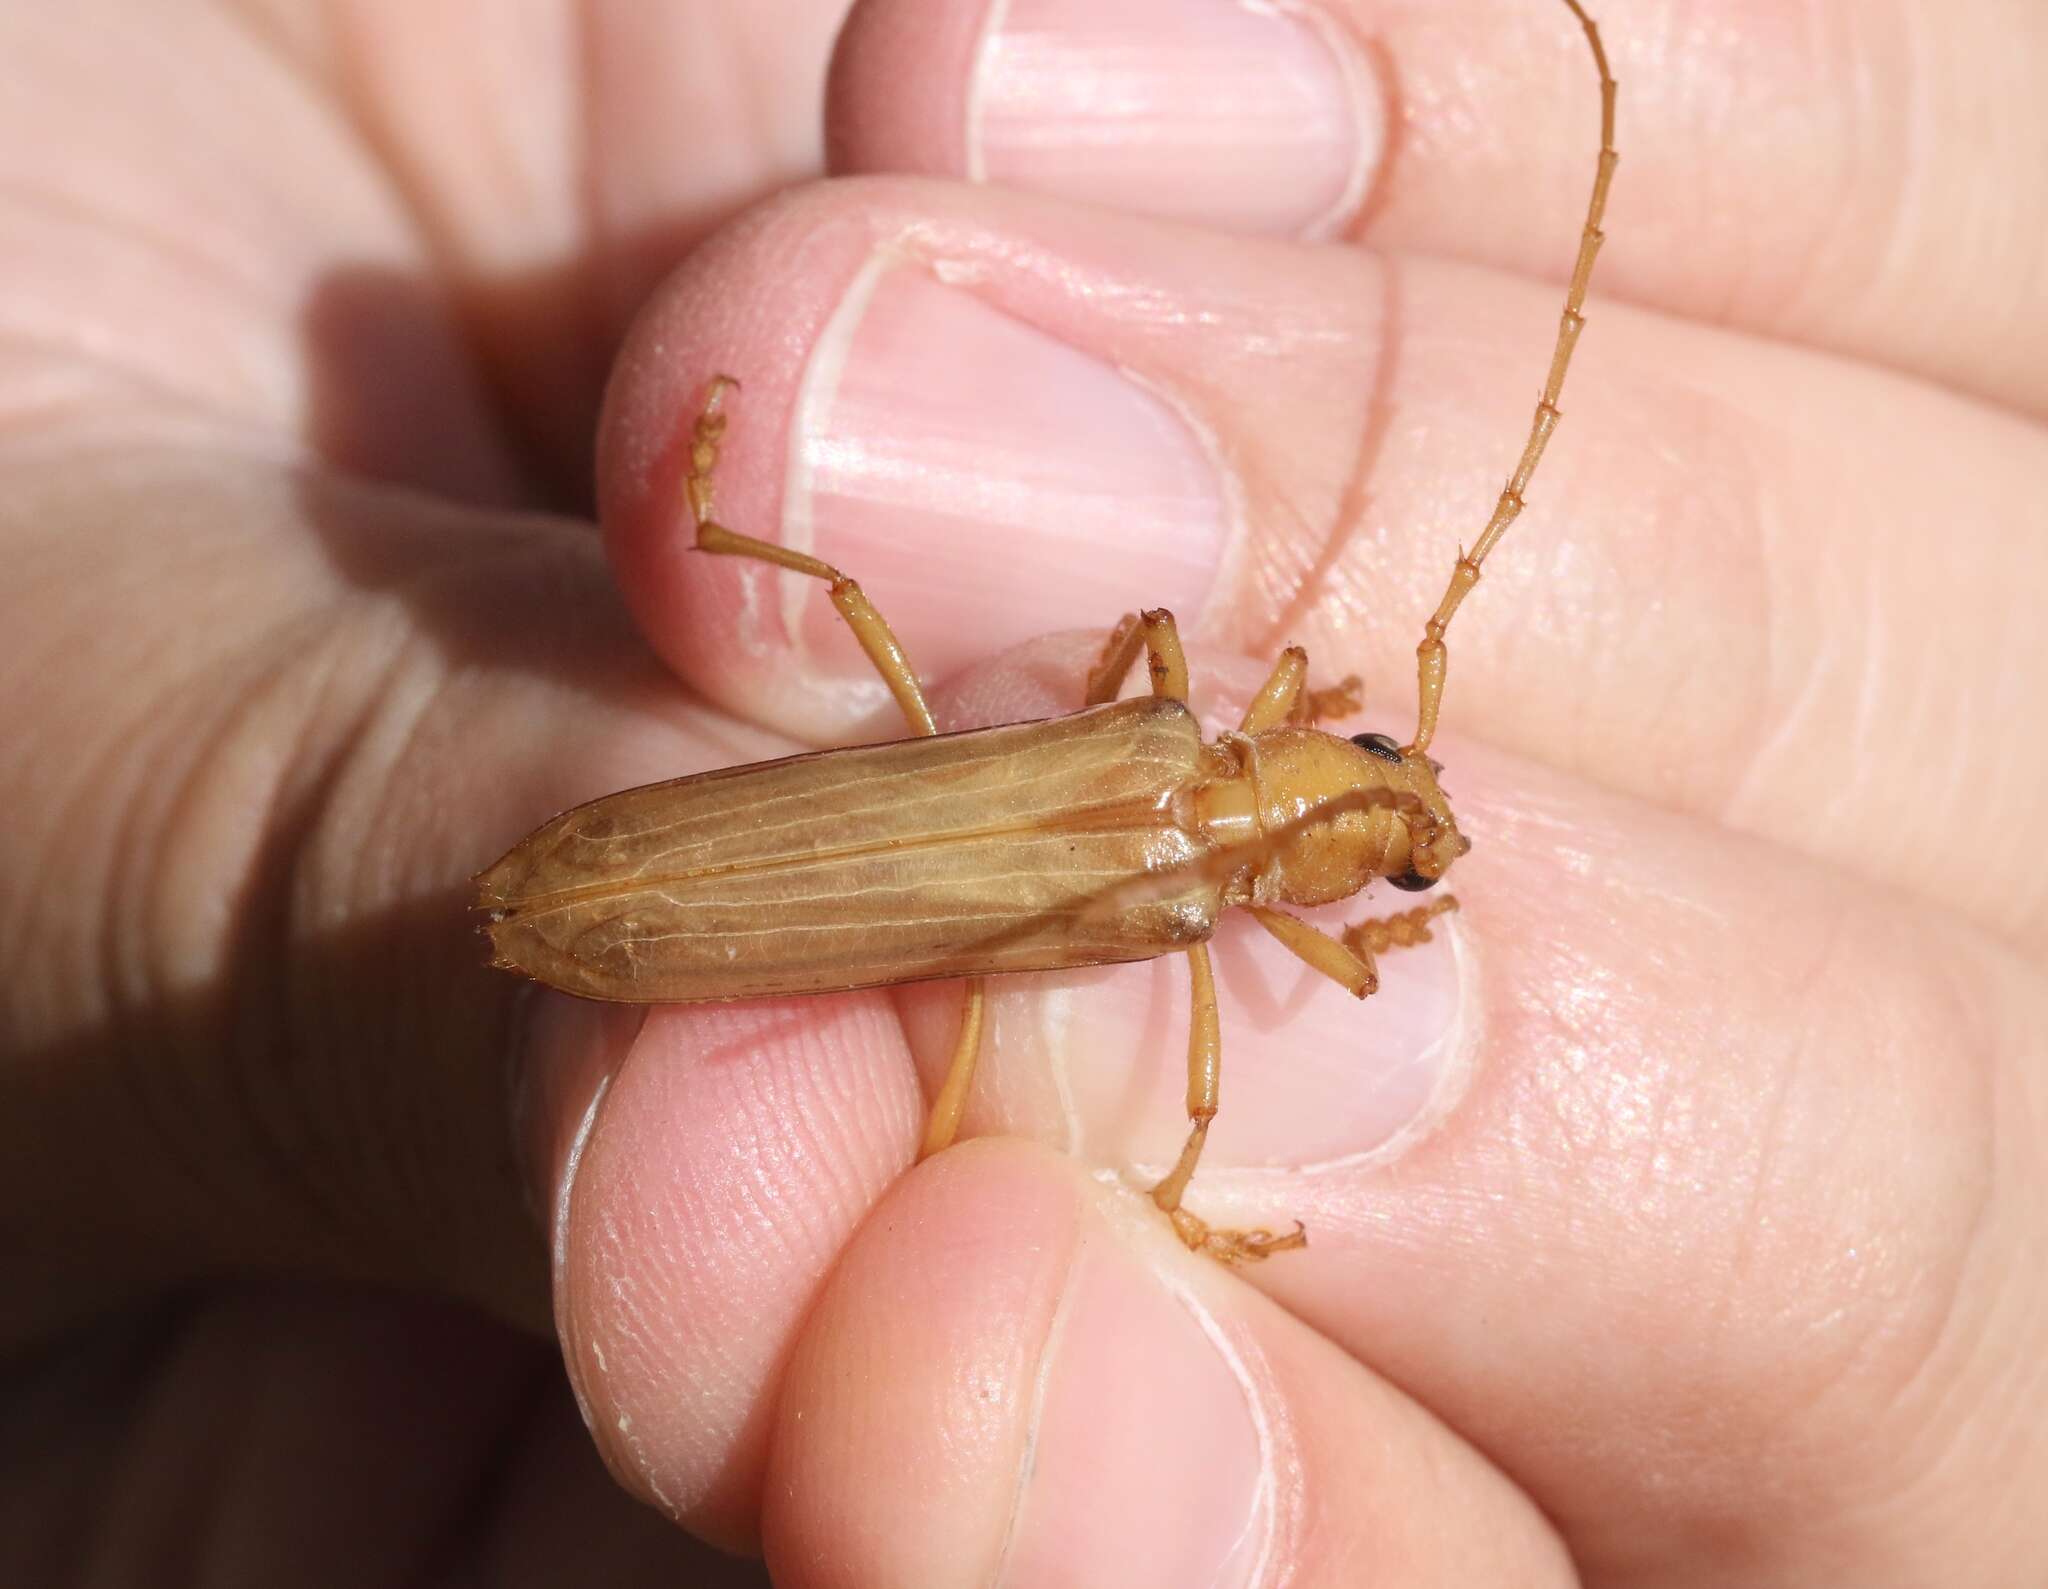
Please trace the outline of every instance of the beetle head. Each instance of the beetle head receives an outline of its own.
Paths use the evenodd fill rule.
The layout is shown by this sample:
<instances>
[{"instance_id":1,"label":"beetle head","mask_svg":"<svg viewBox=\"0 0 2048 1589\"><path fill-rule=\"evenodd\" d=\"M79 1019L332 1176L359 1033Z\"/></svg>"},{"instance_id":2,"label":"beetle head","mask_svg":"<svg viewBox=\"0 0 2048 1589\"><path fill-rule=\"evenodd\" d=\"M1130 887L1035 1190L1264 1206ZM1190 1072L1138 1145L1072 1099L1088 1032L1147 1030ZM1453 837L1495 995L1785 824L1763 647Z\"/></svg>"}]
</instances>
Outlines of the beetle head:
<instances>
[{"instance_id":1,"label":"beetle head","mask_svg":"<svg viewBox=\"0 0 2048 1589\"><path fill-rule=\"evenodd\" d=\"M1347 898L1382 876L1408 891L1430 888L1470 846L1458 830L1432 761L1422 754L1404 751L1383 735L1361 735L1349 740L1311 729L1284 726L1253 736L1250 756L1260 829L1272 854L1260 870L1260 896L1306 907Z\"/></svg>"}]
</instances>

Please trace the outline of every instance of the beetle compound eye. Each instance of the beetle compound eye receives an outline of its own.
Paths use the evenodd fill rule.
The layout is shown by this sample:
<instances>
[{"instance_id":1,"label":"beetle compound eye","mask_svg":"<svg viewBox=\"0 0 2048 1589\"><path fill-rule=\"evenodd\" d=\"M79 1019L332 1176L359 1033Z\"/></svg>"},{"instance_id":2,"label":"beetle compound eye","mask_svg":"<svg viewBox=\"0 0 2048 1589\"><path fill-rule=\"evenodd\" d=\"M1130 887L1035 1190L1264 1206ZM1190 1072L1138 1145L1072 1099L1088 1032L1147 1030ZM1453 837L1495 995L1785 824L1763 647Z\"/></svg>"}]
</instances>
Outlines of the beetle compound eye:
<instances>
[{"instance_id":1,"label":"beetle compound eye","mask_svg":"<svg viewBox=\"0 0 2048 1589\"><path fill-rule=\"evenodd\" d=\"M1391 737L1380 733L1364 733L1352 737L1351 743L1384 760L1399 765L1402 759L1398 745Z\"/></svg>"},{"instance_id":2,"label":"beetle compound eye","mask_svg":"<svg viewBox=\"0 0 2048 1589\"><path fill-rule=\"evenodd\" d=\"M1411 892L1425 891L1435 886L1437 878L1424 877L1411 870L1397 876L1390 877L1388 881L1396 888Z\"/></svg>"}]
</instances>

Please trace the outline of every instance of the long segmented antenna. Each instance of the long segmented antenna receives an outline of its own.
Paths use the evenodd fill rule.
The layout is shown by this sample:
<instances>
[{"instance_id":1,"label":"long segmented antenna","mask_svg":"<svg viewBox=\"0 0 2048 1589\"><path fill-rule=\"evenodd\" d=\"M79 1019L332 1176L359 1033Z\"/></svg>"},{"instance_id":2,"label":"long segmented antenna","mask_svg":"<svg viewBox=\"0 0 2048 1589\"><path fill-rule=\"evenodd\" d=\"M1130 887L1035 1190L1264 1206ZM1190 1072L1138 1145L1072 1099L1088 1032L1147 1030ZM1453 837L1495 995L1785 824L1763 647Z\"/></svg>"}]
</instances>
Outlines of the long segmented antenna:
<instances>
[{"instance_id":1,"label":"long segmented antenna","mask_svg":"<svg viewBox=\"0 0 2048 1589\"><path fill-rule=\"evenodd\" d=\"M1618 156L1613 142L1617 90L1597 27L1578 0L1562 0L1578 20L1588 41L1600 78L1602 101L1602 142L1590 201L1545 388L1518 466L1499 497L1487 526L1469 553L1462 548L1452 576L1418 646L1419 701L1417 730L1406 754L1425 753L1436 730L1447 664L1444 636L1451 619L1480 577L1480 565L1524 507L1524 494L1561 415L1556 405L1584 320L1581 310L1598 250L1605 237L1600 225Z\"/></svg>"}]
</instances>

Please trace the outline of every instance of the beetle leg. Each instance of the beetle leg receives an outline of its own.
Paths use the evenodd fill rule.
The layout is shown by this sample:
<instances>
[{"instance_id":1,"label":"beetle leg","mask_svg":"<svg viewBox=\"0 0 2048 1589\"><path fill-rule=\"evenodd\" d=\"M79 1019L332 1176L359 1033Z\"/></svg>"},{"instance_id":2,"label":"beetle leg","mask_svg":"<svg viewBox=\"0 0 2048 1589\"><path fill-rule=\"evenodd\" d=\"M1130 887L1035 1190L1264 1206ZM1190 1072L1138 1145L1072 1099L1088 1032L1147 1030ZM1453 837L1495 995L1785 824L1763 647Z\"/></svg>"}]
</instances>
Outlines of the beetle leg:
<instances>
[{"instance_id":1,"label":"beetle leg","mask_svg":"<svg viewBox=\"0 0 2048 1589\"><path fill-rule=\"evenodd\" d=\"M1294 916L1268 907L1249 906L1250 913L1263 927L1306 964L1342 985L1355 996L1363 999L1378 990L1378 976L1370 948L1355 948L1347 941L1334 938Z\"/></svg>"},{"instance_id":2,"label":"beetle leg","mask_svg":"<svg viewBox=\"0 0 2048 1589\"><path fill-rule=\"evenodd\" d=\"M918 1156L920 1160L938 1154L952 1143L963 1115L979 1051L985 1003L985 979L969 979L961 1025L943 1084L932 1106Z\"/></svg>"},{"instance_id":3,"label":"beetle leg","mask_svg":"<svg viewBox=\"0 0 2048 1589\"><path fill-rule=\"evenodd\" d=\"M1187 1108L1192 1124L1189 1137L1173 1169L1151 1192L1155 1204L1171 1218L1175 1231L1187 1246L1228 1263L1256 1260L1275 1252L1306 1246L1306 1235L1301 1226L1278 1237L1268 1230L1234 1231L1215 1230L1181 1206L1183 1195L1200 1158L1210 1123L1218 1111L1220 1076L1220 1028L1212 969L1206 944L1196 944L1186 951L1191 979L1192 1002L1189 1043Z\"/></svg>"},{"instance_id":4,"label":"beetle leg","mask_svg":"<svg viewBox=\"0 0 2048 1589\"><path fill-rule=\"evenodd\" d=\"M1253 735L1291 719L1304 700L1308 658L1303 647L1291 646L1283 650L1264 684L1248 705L1241 721L1239 731L1243 735Z\"/></svg>"},{"instance_id":5,"label":"beetle leg","mask_svg":"<svg viewBox=\"0 0 2048 1589\"><path fill-rule=\"evenodd\" d=\"M1455 911L1459 907L1454 896L1442 895L1427 904L1405 911L1362 921L1346 929L1343 935L1343 944L1370 964L1375 955L1399 947L1409 947L1430 941L1432 936L1428 924L1432 918Z\"/></svg>"},{"instance_id":6,"label":"beetle leg","mask_svg":"<svg viewBox=\"0 0 2048 1589\"><path fill-rule=\"evenodd\" d=\"M1163 608L1124 616L1113 631L1098 662L1087 677L1084 706L1096 706L1114 700L1141 646L1147 651L1153 694L1186 702L1188 695L1188 678L1186 664L1173 615Z\"/></svg>"},{"instance_id":7,"label":"beetle leg","mask_svg":"<svg viewBox=\"0 0 2048 1589\"><path fill-rule=\"evenodd\" d=\"M716 554L750 558L828 582L832 603L889 688L916 736L936 735L937 727L915 672L895 635L855 581L820 559L728 529L713 520L713 476L727 420L722 410L724 394L739 385L732 377L714 376L694 428L684 491L695 524L697 549ZM951 1142L963 1113L976 1062L985 1003L985 979L967 978L960 1035L928 1123L920 1158L938 1152Z\"/></svg>"},{"instance_id":8,"label":"beetle leg","mask_svg":"<svg viewBox=\"0 0 2048 1589\"><path fill-rule=\"evenodd\" d=\"M1363 682L1358 674L1344 676L1335 686L1305 689L1288 720L1298 726L1313 726L1324 719L1340 719L1356 715L1363 707Z\"/></svg>"},{"instance_id":9,"label":"beetle leg","mask_svg":"<svg viewBox=\"0 0 2048 1589\"><path fill-rule=\"evenodd\" d=\"M1285 722L1297 726L1312 726L1323 718L1352 716L1362 707L1362 679L1351 674L1334 686L1320 689L1306 687L1307 663L1305 649L1293 645L1282 652L1266 682L1247 707L1238 732L1249 736Z\"/></svg>"},{"instance_id":10,"label":"beetle leg","mask_svg":"<svg viewBox=\"0 0 2048 1589\"><path fill-rule=\"evenodd\" d=\"M1341 938L1331 936L1287 913L1260 906L1247 907L1255 919L1302 961L1364 999L1379 988L1376 956L1393 948L1413 946L1430 941L1429 920L1457 908L1455 898L1447 894L1423 906L1384 917L1371 918L1346 929Z\"/></svg>"}]
</instances>

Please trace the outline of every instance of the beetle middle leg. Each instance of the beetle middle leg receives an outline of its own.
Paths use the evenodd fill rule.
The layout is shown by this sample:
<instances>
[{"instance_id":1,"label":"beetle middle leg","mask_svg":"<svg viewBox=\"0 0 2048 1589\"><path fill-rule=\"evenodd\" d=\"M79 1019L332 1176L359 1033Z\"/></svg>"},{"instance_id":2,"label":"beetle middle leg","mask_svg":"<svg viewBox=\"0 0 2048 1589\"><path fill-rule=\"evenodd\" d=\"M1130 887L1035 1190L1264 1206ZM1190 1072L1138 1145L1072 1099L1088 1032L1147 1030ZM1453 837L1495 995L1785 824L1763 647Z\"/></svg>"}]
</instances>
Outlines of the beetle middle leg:
<instances>
[{"instance_id":1,"label":"beetle middle leg","mask_svg":"<svg viewBox=\"0 0 2048 1589\"><path fill-rule=\"evenodd\" d=\"M833 604L901 708L914 735L933 736L938 730L918 679L898 639L855 581L821 559L725 528L714 519L714 471L728 419L723 410L724 395L739 384L732 377L714 376L693 430L684 491L695 525L697 549L715 554L750 558L827 582ZM931 1111L918 1157L934 1155L952 1142L963 1113L978 1055L986 996L984 978L967 978L961 1026L945 1078Z\"/></svg>"},{"instance_id":2,"label":"beetle middle leg","mask_svg":"<svg viewBox=\"0 0 2048 1589\"><path fill-rule=\"evenodd\" d=\"M1141 647L1147 651L1154 693L1186 701L1188 684L1185 660L1172 614L1161 609L1125 615L1113 630L1095 666L1088 672L1083 706L1103 705L1115 699ZM1354 674L1327 688L1305 688L1307 662L1305 649L1294 645L1285 649L1261 690L1248 707L1239 731L1249 735L1284 721L1309 727L1322 718L1349 716L1362 706L1362 681Z\"/></svg>"},{"instance_id":3,"label":"beetle middle leg","mask_svg":"<svg viewBox=\"0 0 2048 1589\"><path fill-rule=\"evenodd\" d=\"M1362 682L1357 675L1350 675L1334 686L1318 689L1307 686L1307 656L1303 647L1289 646L1282 653L1261 689L1248 705L1238 730L1243 735L1255 734L1284 722L1299 726L1312 726L1322 718L1349 716L1362 706Z\"/></svg>"}]
</instances>

